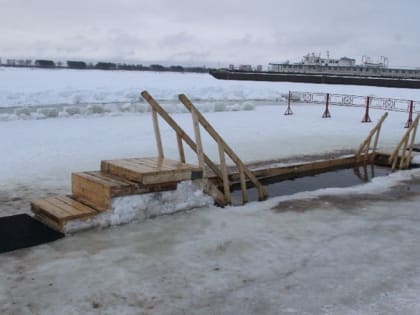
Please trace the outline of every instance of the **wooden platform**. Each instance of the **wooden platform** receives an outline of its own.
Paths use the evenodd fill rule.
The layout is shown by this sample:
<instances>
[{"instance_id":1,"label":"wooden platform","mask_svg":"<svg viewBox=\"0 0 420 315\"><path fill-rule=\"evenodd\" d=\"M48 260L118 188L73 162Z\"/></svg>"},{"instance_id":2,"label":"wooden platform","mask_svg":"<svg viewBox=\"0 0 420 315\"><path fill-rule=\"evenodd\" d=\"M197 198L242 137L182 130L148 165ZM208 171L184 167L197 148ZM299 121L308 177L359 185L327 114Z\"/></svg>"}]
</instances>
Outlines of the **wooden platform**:
<instances>
[{"instance_id":1,"label":"wooden platform","mask_svg":"<svg viewBox=\"0 0 420 315\"><path fill-rule=\"evenodd\" d=\"M113 198L117 197L142 194L161 191L175 190L178 182L201 178L203 172L197 166L167 159L151 158L134 158L130 159L109 160L101 162L101 171L80 172L72 174L72 196L55 196L33 201L30 206L37 218L55 229L62 231L66 223L72 220L89 218L109 209Z\"/></svg>"},{"instance_id":2,"label":"wooden platform","mask_svg":"<svg viewBox=\"0 0 420 315\"><path fill-rule=\"evenodd\" d=\"M158 191L175 190L178 183L174 182L157 185L147 185L147 186L99 171L93 171L89 172L72 173L72 193L74 198L94 208L99 211L106 211L111 207L112 198L131 195L148 193Z\"/></svg>"},{"instance_id":3,"label":"wooden platform","mask_svg":"<svg viewBox=\"0 0 420 315\"><path fill-rule=\"evenodd\" d=\"M101 171L110 174L132 181L140 183L144 185L151 185L172 182L178 182L201 177L201 170L196 166L167 159L151 158L133 158L129 159L107 160L101 162Z\"/></svg>"},{"instance_id":4,"label":"wooden platform","mask_svg":"<svg viewBox=\"0 0 420 315\"><path fill-rule=\"evenodd\" d=\"M31 209L35 214L37 218L56 229L61 230L68 221L76 219L84 219L99 214L96 210L67 196L55 196L37 200L31 202Z\"/></svg>"}]
</instances>

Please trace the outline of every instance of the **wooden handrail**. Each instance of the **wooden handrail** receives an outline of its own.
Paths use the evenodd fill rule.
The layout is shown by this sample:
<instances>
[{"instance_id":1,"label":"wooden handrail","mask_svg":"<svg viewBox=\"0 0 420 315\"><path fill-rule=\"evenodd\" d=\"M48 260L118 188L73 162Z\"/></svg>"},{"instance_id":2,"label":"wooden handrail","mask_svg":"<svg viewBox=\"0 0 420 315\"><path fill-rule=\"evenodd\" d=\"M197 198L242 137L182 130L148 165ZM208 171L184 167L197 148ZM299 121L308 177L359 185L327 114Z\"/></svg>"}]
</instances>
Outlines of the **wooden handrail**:
<instances>
[{"instance_id":1,"label":"wooden handrail","mask_svg":"<svg viewBox=\"0 0 420 315\"><path fill-rule=\"evenodd\" d=\"M406 131L401 140L397 146L392 153L389 159L389 162L392 166L392 172L396 169L398 159L400 150L401 150L401 155L399 167L401 169L408 168L410 164L411 160L412 152L420 117L418 114L417 116L410 126ZM408 143L410 139L410 144Z\"/></svg>"},{"instance_id":2,"label":"wooden handrail","mask_svg":"<svg viewBox=\"0 0 420 315\"><path fill-rule=\"evenodd\" d=\"M147 91L143 91L141 94L143 98L147 101L152 108L152 113L155 112L160 115L177 134L177 138L178 146L180 157L181 162L185 162L185 156L184 151L182 145L182 139L186 142L194 152L198 153L196 144L185 132L170 116L151 95ZM221 172L218 168L207 155L203 154L204 161L219 178L223 178ZM158 138L157 134L155 138ZM159 149L159 143L158 146Z\"/></svg>"},{"instance_id":3,"label":"wooden handrail","mask_svg":"<svg viewBox=\"0 0 420 315\"><path fill-rule=\"evenodd\" d=\"M378 122L375 127L371 130L366 138L359 147L355 154L356 158L356 163L359 164L362 152L364 152L364 162L366 163L368 159L369 155L369 151L371 148L371 142L374 135L375 137L374 143L373 145L371 159L374 160L377 147L380 133L382 125L384 121L387 117L389 112L385 112Z\"/></svg>"},{"instance_id":4,"label":"wooden handrail","mask_svg":"<svg viewBox=\"0 0 420 315\"><path fill-rule=\"evenodd\" d=\"M236 165L241 175L241 185L243 197L243 202L246 203L248 198L247 194L245 174L255 186L257 188L259 196L259 200L263 200L268 196L263 186L251 171L250 171L236 154L211 125L192 103L184 94L180 94L179 99L190 112L192 113L194 126L200 124L218 144L220 160L221 161L222 173L221 179L223 180L225 193L228 189L228 185L227 174L224 156L225 152L229 156ZM230 196L230 189L227 197ZM195 127L198 131L197 127Z\"/></svg>"}]
</instances>

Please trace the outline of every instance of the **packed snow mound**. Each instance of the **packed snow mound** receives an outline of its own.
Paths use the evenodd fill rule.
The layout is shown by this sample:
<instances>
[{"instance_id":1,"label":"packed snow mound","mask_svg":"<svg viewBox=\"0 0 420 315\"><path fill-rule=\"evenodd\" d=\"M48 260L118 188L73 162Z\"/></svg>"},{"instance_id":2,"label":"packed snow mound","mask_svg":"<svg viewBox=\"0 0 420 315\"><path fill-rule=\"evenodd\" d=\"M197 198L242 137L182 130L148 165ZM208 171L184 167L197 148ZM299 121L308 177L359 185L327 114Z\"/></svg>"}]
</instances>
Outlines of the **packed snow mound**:
<instances>
[{"instance_id":1,"label":"packed snow mound","mask_svg":"<svg viewBox=\"0 0 420 315\"><path fill-rule=\"evenodd\" d=\"M175 191L159 192L139 195L114 198L112 204L111 209L87 220L77 220L69 222L64 229L66 233L70 233L85 229L96 228L103 228L111 226L125 224L134 221L141 221L161 215L169 214L212 205L214 201L211 197L203 193L200 187L194 183L189 181L180 183Z\"/></svg>"}]
</instances>

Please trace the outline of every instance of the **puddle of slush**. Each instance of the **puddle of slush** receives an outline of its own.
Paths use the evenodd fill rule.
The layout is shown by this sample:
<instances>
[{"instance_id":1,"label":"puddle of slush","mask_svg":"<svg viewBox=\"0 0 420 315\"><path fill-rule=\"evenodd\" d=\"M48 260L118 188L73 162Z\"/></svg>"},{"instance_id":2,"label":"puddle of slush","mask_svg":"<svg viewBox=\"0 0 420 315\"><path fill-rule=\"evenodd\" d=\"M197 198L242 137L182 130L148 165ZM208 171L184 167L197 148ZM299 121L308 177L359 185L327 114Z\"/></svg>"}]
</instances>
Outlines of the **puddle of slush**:
<instances>
[{"instance_id":1,"label":"puddle of slush","mask_svg":"<svg viewBox=\"0 0 420 315\"><path fill-rule=\"evenodd\" d=\"M312 191L323 188L342 187L348 187L367 182L376 177L389 175L392 172L390 168L373 165L369 165L366 167L338 169L317 174L310 176L298 177L298 178L282 180L274 177L272 178L260 180L267 192L269 198L277 196L289 195L300 192L308 191ZM234 187L232 193L232 204L236 205L242 203L241 191L239 187ZM253 187L248 189L248 197L249 201L258 201L258 191Z\"/></svg>"}]
</instances>

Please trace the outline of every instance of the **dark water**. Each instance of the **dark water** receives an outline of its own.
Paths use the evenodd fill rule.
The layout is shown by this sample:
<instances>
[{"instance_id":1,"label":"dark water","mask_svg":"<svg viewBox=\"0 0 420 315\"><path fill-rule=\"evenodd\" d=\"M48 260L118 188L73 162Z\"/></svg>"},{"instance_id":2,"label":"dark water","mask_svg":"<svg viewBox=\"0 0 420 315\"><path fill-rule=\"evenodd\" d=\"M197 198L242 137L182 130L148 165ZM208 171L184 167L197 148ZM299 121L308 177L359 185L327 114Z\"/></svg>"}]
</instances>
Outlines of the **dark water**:
<instances>
[{"instance_id":1,"label":"dark water","mask_svg":"<svg viewBox=\"0 0 420 315\"><path fill-rule=\"evenodd\" d=\"M286 180L282 180L278 178L265 179L261 180L262 184L264 185L269 197L288 195L300 192L317 190L322 188L341 187L348 187L363 183L370 181L374 177L385 176L391 173L390 168L371 165L366 167L339 169L318 174ZM241 190L240 189L232 191L232 198L233 204L241 204ZM248 191L248 195L249 201L258 201L258 194L256 188L250 188Z\"/></svg>"}]
</instances>

